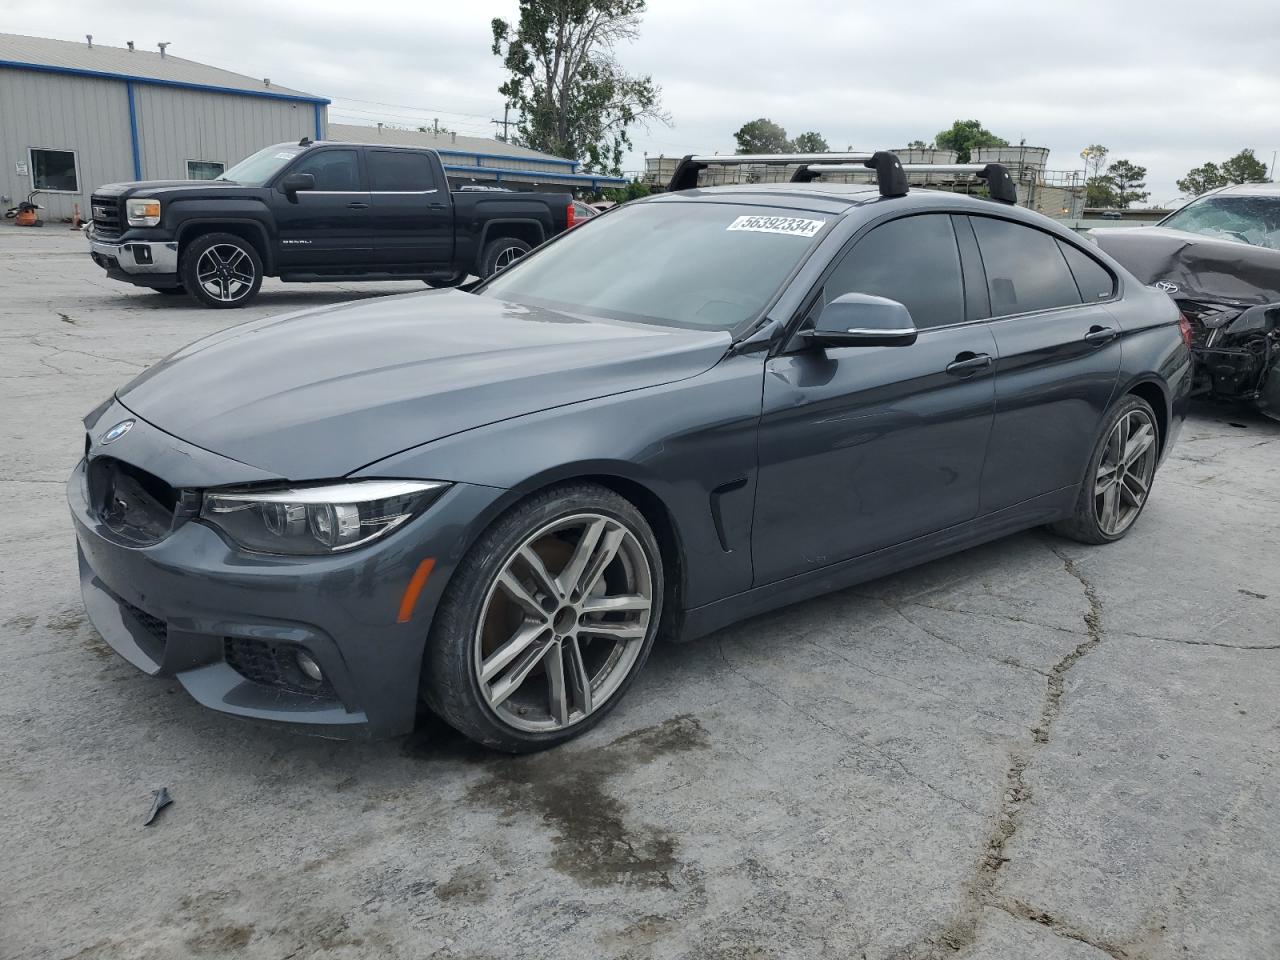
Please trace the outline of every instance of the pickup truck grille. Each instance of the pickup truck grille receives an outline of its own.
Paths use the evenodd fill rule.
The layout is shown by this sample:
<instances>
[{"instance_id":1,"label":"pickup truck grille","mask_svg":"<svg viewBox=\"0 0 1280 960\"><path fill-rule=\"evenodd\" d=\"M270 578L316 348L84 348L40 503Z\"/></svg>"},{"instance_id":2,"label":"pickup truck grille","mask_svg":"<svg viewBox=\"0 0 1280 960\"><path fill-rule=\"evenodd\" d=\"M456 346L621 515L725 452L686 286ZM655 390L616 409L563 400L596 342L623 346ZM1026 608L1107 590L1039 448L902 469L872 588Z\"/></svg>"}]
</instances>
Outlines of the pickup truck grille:
<instances>
[{"instance_id":1,"label":"pickup truck grille","mask_svg":"<svg viewBox=\"0 0 1280 960\"><path fill-rule=\"evenodd\" d=\"M91 214L94 226L94 232L96 236L106 239L118 238L123 231L123 220L119 198L93 195L91 199Z\"/></svg>"}]
</instances>

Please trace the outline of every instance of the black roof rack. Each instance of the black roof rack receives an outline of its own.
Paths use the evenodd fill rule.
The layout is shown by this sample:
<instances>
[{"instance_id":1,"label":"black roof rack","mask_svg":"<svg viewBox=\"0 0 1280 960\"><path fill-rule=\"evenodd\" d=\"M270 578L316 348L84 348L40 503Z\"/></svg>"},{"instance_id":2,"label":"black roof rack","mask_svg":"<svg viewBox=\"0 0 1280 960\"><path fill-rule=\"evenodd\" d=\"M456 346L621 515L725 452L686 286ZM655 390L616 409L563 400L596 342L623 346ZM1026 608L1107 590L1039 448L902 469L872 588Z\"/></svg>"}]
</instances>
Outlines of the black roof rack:
<instances>
[{"instance_id":1,"label":"black roof rack","mask_svg":"<svg viewBox=\"0 0 1280 960\"><path fill-rule=\"evenodd\" d=\"M1016 186L1007 168L1000 163L943 165L937 164L902 164L896 154L888 151L879 151L872 153L766 154L713 155L707 156L689 155L681 159L667 187L667 192L696 188L699 172L711 165L799 165L791 178L791 182L811 182L826 173L848 173L866 168L874 171L881 196L888 197L905 196L909 191L906 173L971 173L986 181L992 200L1013 205L1017 203Z\"/></svg>"}]
</instances>

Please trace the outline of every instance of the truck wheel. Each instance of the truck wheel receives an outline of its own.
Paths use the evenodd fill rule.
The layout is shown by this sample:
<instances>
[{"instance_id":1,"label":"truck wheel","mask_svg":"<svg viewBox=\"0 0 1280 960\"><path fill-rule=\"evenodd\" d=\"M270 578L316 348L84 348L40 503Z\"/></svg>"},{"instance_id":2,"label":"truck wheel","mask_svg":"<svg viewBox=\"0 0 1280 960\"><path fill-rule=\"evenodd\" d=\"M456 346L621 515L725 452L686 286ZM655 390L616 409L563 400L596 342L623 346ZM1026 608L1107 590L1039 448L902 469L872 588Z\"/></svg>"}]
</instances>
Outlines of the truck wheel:
<instances>
[{"instance_id":1,"label":"truck wheel","mask_svg":"<svg viewBox=\"0 0 1280 960\"><path fill-rule=\"evenodd\" d=\"M430 279L424 280L425 284L434 289L452 288L457 286L466 279L466 273L460 273L451 277L442 279Z\"/></svg>"},{"instance_id":2,"label":"truck wheel","mask_svg":"<svg viewBox=\"0 0 1280 960\"><path fill-rule=\"evenodd\" d=\"M487 279L528 253L533 247L526 242L516 237L503 237L490 241L485 247L480 258L480 274L482 278Z\"/></svg>"},{"instance_id":3,"label":"truck wheel","mask_svg":"<svg viewBox=\"0 0 1280 960\"><path fill-rule=\"evenodd\" d=\"M190 243L182 253L179 271L185 289L202 305L218 309L240 307L252 300L259 291L263 277L263 262L251 243L236 235L224 233L202 235Z\"/></svg>"}]
</instances>

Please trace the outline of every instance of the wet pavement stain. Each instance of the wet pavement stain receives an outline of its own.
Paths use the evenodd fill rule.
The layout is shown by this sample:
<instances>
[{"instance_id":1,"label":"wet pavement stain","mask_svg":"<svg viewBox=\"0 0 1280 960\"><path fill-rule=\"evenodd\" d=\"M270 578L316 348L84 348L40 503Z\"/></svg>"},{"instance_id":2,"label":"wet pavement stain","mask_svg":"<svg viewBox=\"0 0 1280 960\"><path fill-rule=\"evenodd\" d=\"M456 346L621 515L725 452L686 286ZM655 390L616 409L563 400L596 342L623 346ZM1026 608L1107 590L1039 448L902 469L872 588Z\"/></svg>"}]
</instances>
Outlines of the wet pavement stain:
<instances>
[{"instance_id":1,"label":"wet pavement stain","mask_svg":"<svg viewBox=\"0 0 1280 960\"><path fill-rule=\"evenodd\" d=\"M536 814L554 829L552 867L587 887L625 884L674 889L672 874L679 866L676 838L661 828L627 823L627 805L608 791L608 781L617 774L660 758L707 748L710 742L699 720L685 714L627 734L604 746L577 750L565 748L492 765L484 779L468 789L469 800L499 808L505 815Z\"/></svg>"},{"instance_id":2,"label":"wet pavement stain","mask_svg":"<svg viewBox=\"0 0 1280 960\"><path fill-rule=\"evenodd\" d=\"M492 876L479 862L461 866L455 869L447 880L434 886L433 891L436 897L443 901L457 901L465 903L481 903L489 899L492 883Z\"/></svg>"},{"instance_id":3,"label":"wet pavement stain","mask_svg":"<svg viewBox=\"0 0 1280 960\"><path fill-rule=\"evenodd\" d=\"M6 619L1 626L6 629L14 629L26 632L33 628L38 618L30 615L18 615Z\"/></svg>"}]
</instances>

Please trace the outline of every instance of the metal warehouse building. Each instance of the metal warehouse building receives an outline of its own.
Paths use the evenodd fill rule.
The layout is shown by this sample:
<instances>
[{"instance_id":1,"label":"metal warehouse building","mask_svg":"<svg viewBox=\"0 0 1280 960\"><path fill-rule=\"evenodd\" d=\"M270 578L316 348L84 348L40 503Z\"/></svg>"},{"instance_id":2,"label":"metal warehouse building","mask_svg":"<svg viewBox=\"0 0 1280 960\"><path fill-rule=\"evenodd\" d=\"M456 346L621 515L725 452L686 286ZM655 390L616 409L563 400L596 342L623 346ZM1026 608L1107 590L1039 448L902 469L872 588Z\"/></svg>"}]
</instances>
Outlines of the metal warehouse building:
<instances>
[{"instance_id":1,"label":"metal warehouse building","mask_svg":"<svg viewBox=\"0 0 1280 960\"><path fill-rule=\"evenodd\" d=\"M38 188L46 221L71 216L75 203L87 220L91 190L104 183L146 179L208 179L267 144L325 135L327 99L155 51L0 34L0 194L19 200Z\"/></svg>"},{"instance_id":2,"label":"metal warehouse building","mask_svg":"<svg viewBox=\"0 0 1280 960\"><path fill-rule=\"evenodd\" d=\"M484 184L515 189L564 188L595 189L626 184L623 179L578 172L578 163L496 140L368 126L328 125L328 99L167 54L164 50L148 50L0 34L0 195L6 208L36 188L46 221L72 216L74 204L88 220L90 193L103 183L165 179L210 179L264 146L305 137L438 148L453 185Z\"/></svg>"}]
</instances>

